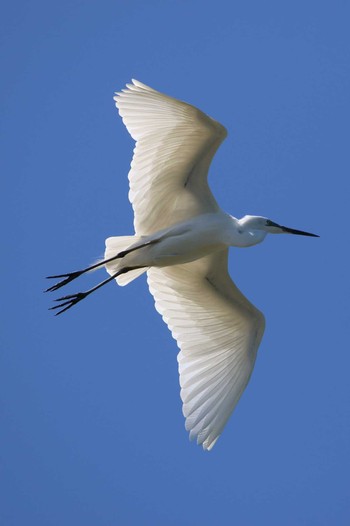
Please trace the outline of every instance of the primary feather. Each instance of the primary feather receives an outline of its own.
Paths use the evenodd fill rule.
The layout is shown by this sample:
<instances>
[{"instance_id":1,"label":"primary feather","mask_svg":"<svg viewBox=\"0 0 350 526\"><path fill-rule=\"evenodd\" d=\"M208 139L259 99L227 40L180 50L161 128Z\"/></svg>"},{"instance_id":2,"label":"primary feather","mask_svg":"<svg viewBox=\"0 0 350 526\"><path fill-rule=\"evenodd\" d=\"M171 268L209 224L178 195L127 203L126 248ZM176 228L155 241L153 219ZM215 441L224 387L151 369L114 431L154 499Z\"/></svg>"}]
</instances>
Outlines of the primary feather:
<instances>
[{"instance_id":1,"label":"primary feather","mask_svg":"<svg viewBox=\"0 0 350 526\"><path fill-rule=\"evenodd\" d=\"M240 292L229 277L227 269L227 250L190 263L168 267L162 269L154 268L148 269L148 282L150 290L155 299L155 306L164 319L181 349L178 356L183 413L186 419L186 428L190 433L190 439L197 437L198 444L202 444L204 449L211 449L217 440L248 382L254 366L257 351L264 329L264 317Z\"/></svg>"},{"instance_id":2,"label":"primary feather","mask_svg":"<svg viewBox=\"0 0 350 526\"><path fill-rule=\"evenodd\" d=\"M207 184L207 175L210 163L217 149L227 134L224 127L193 106L160 93L133 79L133 84L128 84L126 89L115 95L116 105L125 125L136 144L129 174L130 189L129 198L134 210L134 226L136 235L146 235L203 213L216 212L219 207Z\"/></svg>"}]
</instances>

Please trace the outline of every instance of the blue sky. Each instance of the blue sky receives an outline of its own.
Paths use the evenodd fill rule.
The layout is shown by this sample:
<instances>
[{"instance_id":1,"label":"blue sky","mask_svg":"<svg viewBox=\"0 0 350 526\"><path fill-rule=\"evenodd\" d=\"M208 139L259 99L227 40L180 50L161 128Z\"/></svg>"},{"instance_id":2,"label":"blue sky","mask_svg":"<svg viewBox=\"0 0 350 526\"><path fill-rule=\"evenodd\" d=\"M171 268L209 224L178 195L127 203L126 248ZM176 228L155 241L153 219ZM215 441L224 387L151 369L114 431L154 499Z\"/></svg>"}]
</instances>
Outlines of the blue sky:
<instances>
[{"instance_id":1,"label":"blue sky","mask_svg":"<svg viewBox=\"0 0 350 526\"><path fill-rule=\"evenodd\" d=\"M349 3L341 0L280 2L276 1L71 1L51 2L7 2L1 15L2 130L1 151L3 185L1 213L2 235L2 313L0 381L1 405L1 524L8 526L135 525L160 526L233 525L241 526L348 525L350 521L349 432L349 163ZM213 451L207 454L188 440L181 411L176 361L177 347L155 309L143 277L123 289L112 284L58 319L47 310L52 298L43 294L46 275L81 268L103 253L105 237L132 233L132 211L127 199L127 176L133 145L114 107L112 95L133 77L202 109L225 125L230 133L211 166L210 184L222 208L238 217L247 213L266 216L282 224L320 234L320 239L270 235L263 244L245 250L231 249L230 272L237 285L266 315L267 327L250 384ZM96 282L96 275L85 278L83 286Z\"/></svg>"}]
</instances>

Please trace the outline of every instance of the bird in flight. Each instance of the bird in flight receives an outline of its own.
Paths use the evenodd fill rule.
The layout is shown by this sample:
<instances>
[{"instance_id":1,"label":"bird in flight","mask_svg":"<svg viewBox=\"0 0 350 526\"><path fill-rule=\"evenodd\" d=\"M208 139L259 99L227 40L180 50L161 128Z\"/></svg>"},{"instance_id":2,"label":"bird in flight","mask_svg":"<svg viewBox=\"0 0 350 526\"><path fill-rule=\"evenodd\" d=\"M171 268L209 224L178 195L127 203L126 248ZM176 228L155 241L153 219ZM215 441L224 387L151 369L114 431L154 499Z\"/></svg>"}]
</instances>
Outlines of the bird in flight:
<instances>
[{"instance_id":1,"label":"bird in flight","mask_svg":"<svg viewBox=\"0 0 350 526\"><path fill-rule=\"evenodd\" d=\"M180 349L178 359L183 412L191 439L195 439L206 450L210 450L216 442L249 381L265 326L264 316L240 291L231 280L228 270L228 250L230 246L248 247L262 242L267 234L293 234L318 237L314 234L282 226L264 217L247 215L238 219L222 211L210 190L207 180L209 166L216 151L227 135L226 129L219 123L195 107L154 90L138 81L132 80L114 99L125 126L136 143L129 176L130 189L129 197L134 213L134 235L107 238L104 260L78 271L47 277L61 280L46 290L55 291L89 271L105 267L110 276L89 290L59 297L53 309L61 314L113 279L123 287L146 271L150 291L154 298L156 308L169 328Z\"/></svg>"}]
</instances>

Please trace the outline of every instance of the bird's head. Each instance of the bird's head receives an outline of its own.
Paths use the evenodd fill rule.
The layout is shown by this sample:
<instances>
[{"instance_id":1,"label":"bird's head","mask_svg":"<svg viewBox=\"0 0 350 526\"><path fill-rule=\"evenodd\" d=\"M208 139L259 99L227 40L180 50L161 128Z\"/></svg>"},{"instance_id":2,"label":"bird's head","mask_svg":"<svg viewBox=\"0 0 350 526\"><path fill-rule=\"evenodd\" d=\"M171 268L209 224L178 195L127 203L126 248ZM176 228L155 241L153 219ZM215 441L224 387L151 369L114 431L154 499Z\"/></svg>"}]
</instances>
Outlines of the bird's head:
<instances>
[{"instance_id":1,"label":"bird's head","mask_svg":"<svg viewBox=\"0 0 350 526\"><path fill-rule=\"evenodd\" d=\"M264 238L267 233L274 234L281 234L283 233L299 235L314 237L319 237L318 235L303 231L290 228L279 224L265 217L258 216L254 216L246 215L239 222L243 229L258 237Z\"/></svg>"}]
</instances>

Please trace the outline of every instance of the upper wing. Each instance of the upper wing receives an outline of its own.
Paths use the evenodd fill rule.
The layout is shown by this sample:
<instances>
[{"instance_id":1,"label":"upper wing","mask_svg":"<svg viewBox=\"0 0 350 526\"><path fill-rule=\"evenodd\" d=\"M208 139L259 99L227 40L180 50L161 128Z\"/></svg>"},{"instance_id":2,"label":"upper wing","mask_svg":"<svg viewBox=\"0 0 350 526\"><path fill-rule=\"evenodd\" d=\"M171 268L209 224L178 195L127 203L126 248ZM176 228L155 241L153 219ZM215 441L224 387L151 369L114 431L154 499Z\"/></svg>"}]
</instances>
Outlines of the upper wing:
<instances>
[{"instance_id":1,"label":"upper wing","mask_svg":"<svg viewBox=\"0 0 350 526\"><path fill-rule=\"evenodd\" d=\"M148 284L155 301L155 305L170 329L180 348L178 356L183 413L186 418L186 428L190 433L190 439L197 437L197 443L202 445L204 449L211 449L217 440L248 382L254 366L257 350L263 334L265 323L263 314L250 303L233 283L228 273L228 249L206 257L191 263L163 268L151 268L148 272Z\"/></svg>"},{"instance_id":2,"label":"upper wing","mask_svg":"<svg viewBox=\"0 0 350 526\"><path fill-rule=\"evenodd\" d=\"M167 227L201 213L216 212L219 208L207 184L207 175L210 163L217 149L227 134L225 128L193 106L160 93L134 79L125 89L114 97L119 112L131 136L137 141L129 174L130 188L129 197L135 213L134 225L136 234L146 235Z\"/></svg>"}]
</instances>

